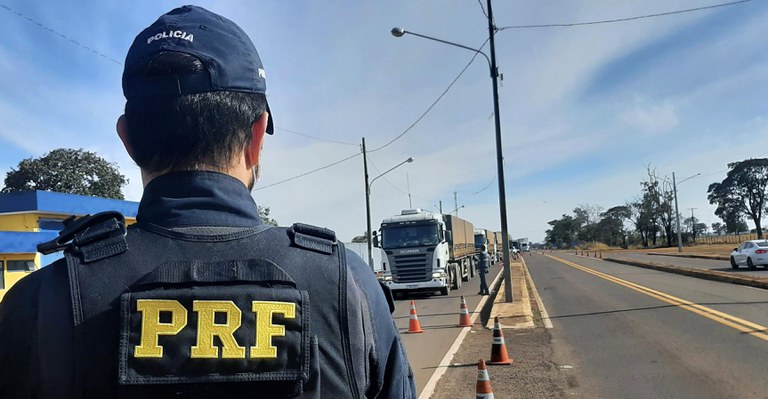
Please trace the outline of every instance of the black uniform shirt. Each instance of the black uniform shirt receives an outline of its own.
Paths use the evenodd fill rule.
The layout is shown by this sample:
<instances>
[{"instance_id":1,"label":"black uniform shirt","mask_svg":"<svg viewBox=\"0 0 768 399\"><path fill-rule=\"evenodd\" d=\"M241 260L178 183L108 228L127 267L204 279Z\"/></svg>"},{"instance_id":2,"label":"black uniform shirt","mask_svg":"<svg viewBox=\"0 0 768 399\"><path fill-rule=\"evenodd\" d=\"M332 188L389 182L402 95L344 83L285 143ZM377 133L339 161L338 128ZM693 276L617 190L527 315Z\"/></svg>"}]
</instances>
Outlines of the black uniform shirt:
<instances>
[{"instance_id":1,"label":"black uniform shirt","mask_svg":"<svg viewBox=\"0 0 768 399\"><path fill-rule=\"evenodd\" d=\"M66 262L60 260L29 275L12 287L0 304L0 398L36 398L73 397L74 361L69 345L73 340L71 297L68 284ZM253 228L261 224L256 204L242 182L228 175L212 172L176 172L157 177L146 186L137 217L138 224L176 231L186 231L219 235L224 231L233 231ZM366 397L391 398L416 398L414 380L392 317L387 299L370 270L356 254L347 250L346 257L349 275L365 294L370 312L375 344L375 357L365 372L368 390ZM41 339L52 337L61 344L40 354ZM339 382L346 381L348 376L323 375L322 379L335 379Z\"/></svg>"}]
</instances>

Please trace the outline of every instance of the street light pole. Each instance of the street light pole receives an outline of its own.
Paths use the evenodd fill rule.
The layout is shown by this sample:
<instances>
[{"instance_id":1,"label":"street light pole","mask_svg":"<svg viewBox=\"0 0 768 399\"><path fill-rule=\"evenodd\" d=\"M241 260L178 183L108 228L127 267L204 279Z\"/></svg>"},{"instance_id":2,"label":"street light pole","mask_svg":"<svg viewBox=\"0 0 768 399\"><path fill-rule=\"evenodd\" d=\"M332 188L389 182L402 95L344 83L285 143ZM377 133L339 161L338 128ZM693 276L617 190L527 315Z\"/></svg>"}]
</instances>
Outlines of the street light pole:
<instances>
[{"instance_id":1,"label":"street light pole","mask_svg":"<svg viewBox=\"0 0 768 399\"><path fill-rule=\"evenodd\" d=\"M499 193L500 221L502 233L504 280L505 282L505 302L513 302L510 262L509 239L507 220L506 201L503 160L498 90L498 70L496 65L495 46L495 42L494 37L496 30L493 20L493 14L491 0L487 0L487 8L488 26L490 49L490 58L480 50L469 47L463 45L408 31L402 28L393 28L390 33L396 37L401 37L407 33L416 36L472 51L478 54L483 55L488 63L493 86L493 99L494 111L498 185Z\"/></svg>"},{"instance_id":2,"label":"street light pole","mask_svg":"<svg viewBox=\"0 0 768 399\"><path fill-rule=\"evenodd\" d=\"M372 232L371 221L370 198L370 188L374 181L400 166L404 164L413 162L414 158L410 157L372 179L370 182L368 181L367 158L364 137L362 140L362 145L364 164L365 178L366 210L367 232L368 262L373 271L374 267L372 253Z\"/></svg>"}]
</instances>

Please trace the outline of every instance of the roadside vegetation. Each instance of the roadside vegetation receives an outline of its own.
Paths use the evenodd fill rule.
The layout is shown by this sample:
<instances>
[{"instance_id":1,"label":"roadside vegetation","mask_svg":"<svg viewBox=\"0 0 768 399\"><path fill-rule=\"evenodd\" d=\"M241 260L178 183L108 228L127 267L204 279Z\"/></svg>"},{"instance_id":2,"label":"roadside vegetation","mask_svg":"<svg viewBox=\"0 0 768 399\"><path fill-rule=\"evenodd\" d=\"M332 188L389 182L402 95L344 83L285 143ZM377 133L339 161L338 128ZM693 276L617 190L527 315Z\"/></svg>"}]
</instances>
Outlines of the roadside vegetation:
<instances>
[{"instance_id":1,"label":"roadside vegetation","mask_svg":"<svg viewBox=\"0 0 768 399\"><path fill-rule=\"evenodd\" d=\"M586 250L600 250L608 248L652 248L677 246L677 215L675 211L675 196L673 179L667 176L660 176L650 165L647 169L647 178L640 183L640 194L633 200L623 204L618 204L606 209L600 205L580 204L569 214L564 214L559 218L548 222L550 227L546 232L546 246L558 248L576 248ZM693 216L687 217L680 216L680 234L684 244L694 243L704 235L712 236L737 235L750 232L747 219L754 225L755 238L763 239L763 229L761 222L766 212L766 198L768 194L768 157L729 163L726 177L721 182L713 182L708 189L708 201L717 206L715 213L722 221L706 225ZM721 253L726 247L731 248L732 244L725 244L716 250Z\"/></svg>"}]
</instances>

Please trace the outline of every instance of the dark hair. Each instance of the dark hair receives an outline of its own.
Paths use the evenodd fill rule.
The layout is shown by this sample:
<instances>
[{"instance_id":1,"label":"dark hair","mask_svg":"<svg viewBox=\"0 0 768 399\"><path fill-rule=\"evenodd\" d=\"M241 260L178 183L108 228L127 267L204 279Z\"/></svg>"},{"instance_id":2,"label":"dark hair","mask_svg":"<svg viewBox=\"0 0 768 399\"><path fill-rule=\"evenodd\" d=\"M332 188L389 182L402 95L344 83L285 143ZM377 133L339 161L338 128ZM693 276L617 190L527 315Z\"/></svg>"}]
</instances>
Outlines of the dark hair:
<instances>
[{"instance_id":1,"label":"dark hair","mask_svg":"<svg viewBox=\"0 0 768 399\"><path fill-rule=\"evenodd\" d=\"M212 92L174 96L152 96L129 98L126 104L125 113L128 133L127 138L132 150L133 159L141 168L151 172L178 170L192 170L204 168L222 169L230 165L237 153L250 142L252 125L266 109L265 94L231 91ZM188 54L175 52L161 52L154 56L126 69L126 76L150 76L174 74L181 75L203 71L203 66L198 58Z\"/></svg>"}]
</instances>

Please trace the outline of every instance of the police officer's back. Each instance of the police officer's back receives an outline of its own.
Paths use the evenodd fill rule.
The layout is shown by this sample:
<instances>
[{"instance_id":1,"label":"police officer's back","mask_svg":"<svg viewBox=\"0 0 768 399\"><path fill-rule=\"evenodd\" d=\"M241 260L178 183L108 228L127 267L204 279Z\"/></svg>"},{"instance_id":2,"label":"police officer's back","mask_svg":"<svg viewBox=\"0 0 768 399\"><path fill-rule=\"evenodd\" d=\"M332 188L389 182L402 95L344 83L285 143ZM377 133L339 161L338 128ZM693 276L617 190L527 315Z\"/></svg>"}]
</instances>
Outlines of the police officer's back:
<instances>
[{"instance_id":1,"label":"police officer's back","mask_svg":"<svg viewBox=\"0 0 768 399\"><path fill-rule=\"evenodd\" d=\"M123 87L127 101L125 115L118 120L118 132L132 158L141 167L145 188L135 225L126 229L122 216L113 212L68 221L58 239L38 247L44 253L65 250L65 258L27 277L13 287L0 305L0 398L218 397L394 398L415 397L413 378L391 316L392 300L362 261L338 243L332 230L301 224L285 228L263 226L249 190L257 179L260 152L265 134L274 132L265 95L265 73L251 40L232 22L198 7L186 6L169 12L137 36L126 58Z\"/></svg>"}]
</instances>

